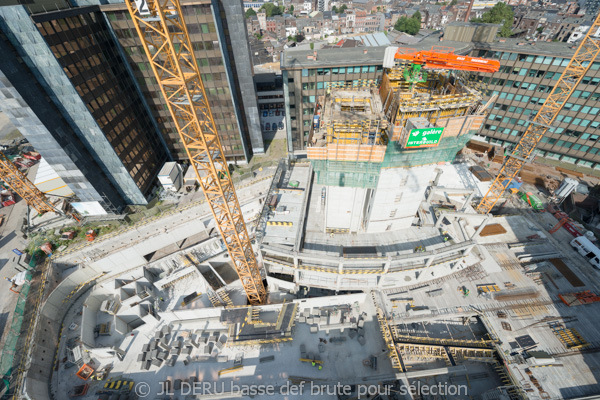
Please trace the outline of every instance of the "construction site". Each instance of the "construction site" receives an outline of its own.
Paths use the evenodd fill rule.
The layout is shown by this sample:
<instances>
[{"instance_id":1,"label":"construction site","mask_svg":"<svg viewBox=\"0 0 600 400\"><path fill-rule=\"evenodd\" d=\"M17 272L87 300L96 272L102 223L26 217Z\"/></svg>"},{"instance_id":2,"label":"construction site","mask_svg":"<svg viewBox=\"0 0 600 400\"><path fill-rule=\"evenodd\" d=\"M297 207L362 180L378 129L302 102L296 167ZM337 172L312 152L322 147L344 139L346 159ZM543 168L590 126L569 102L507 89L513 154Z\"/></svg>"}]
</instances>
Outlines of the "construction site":
<instances>
[{"instance_id":1,"label":"construction site","mask_svg":"<svg viewBox=\"0 0 600 400\"><path fill-rule=\"evenodd\" d=\"M594 233L572 220L560 207L579 184L567 178L547 195L536 188L537 176L525 164L533 150L578 82L570 77L555 102L552 93L513 151L504 153L475 140L491 104L463 71L493 72L499 69L499 61L458 55L444 47L421 52L390 47L386 52L382 82L367 81L331 87L315 108L306 159L282 159L271 177L234 188L205 91L177 0L138 5L128 0L127 7L176 125L205 198L159 218L147 219L109 235L88 237L86 244L51 253L22 284L23 302L23 323L3 351L4 394L15 399L134 399L145 398L228 399L232 398L333 399L554 399L591 397L600 394L600 335L596 327L600 302L600 253ZM5 160L2 165L17 181L5 182L25 200L28 181ZM47 213L60 213L37 191L27 204L47 206ZM500 159L493 168L484 168L483 156Z\"/></svg>"}]
</instances>

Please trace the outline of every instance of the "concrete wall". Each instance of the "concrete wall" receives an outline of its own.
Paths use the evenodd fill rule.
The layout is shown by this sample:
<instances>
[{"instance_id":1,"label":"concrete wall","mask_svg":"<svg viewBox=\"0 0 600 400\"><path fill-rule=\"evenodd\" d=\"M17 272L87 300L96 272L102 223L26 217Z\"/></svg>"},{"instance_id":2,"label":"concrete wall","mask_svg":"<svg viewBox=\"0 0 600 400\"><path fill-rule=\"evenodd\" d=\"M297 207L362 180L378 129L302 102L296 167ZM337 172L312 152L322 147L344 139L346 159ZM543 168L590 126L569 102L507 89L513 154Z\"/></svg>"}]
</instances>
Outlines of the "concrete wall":
<instances>
[{"instance_id":1,"label":"concrete wall","mask_svg":"<svg viewBox=\"0 0 600 400\"><path fill-rule=\"evenodd\" d=\"M329 229L347 229L351 232L358 232L362 230L362 222L364 217L363 213L367 194L367 189L347 187L328 186L326 198L327 208L326 227Z\"/></svg>"},{"instance_id":2,"label":"concrete wall","mask_svg":"<svg viewBox=\"0 0 600 400\"><path fill-rule=\"evenodd\" d=\"M436 165L430 165L419 167L414 167L410 169L396 168L382 169L370 210L367 232L380 232L403 229L410 227L420 204L424 199L424 194L427 187L434 178Z\"/></svg>"}]
</instances>

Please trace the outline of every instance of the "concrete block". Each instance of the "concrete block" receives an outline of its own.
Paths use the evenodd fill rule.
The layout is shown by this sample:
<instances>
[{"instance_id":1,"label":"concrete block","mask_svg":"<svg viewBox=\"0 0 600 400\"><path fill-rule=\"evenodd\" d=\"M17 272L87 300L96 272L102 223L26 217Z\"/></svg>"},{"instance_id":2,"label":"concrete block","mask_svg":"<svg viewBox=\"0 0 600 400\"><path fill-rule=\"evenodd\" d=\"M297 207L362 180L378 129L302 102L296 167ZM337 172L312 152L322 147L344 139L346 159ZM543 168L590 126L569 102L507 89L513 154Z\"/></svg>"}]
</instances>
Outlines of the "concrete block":
<instances>
[{"instance_id":1,"label":"concrete block","mask_svg":"<svg viewBox=\"0 0 600 400\"><path fill-rule=\"evenodd\" d=\"M302 316L300 316L299 319L299 323L305 323L306 321L306 317Z\"/></svg>"},{"instance_id":2,"label":"concrete block","mask_svg":"<svg viewBox=\"0 0 600 400\"><path fill-rule=\"evenodd\" d=\"M152 365L154 365L158 367L160 367L162 365L163 361L158 359L154 359L153 361L152 359Z\"/></svg>"},{"instance_id":3,"label":"concrete block","mask_svg":"<svg viewBox=\"0 0 600 400\"><path fill-rule=\"evenodd\" d=\"M216 357L217 362L223 363L221 362L227 362L228 360L228 356L226 355L220 355Z\"/></svg>"},{"instance_id":4,"label":"concrete block","mask_svg":"<svg viewBox=\"0 0 600 400\"><path fill-rule=\"evenodd\" d=\"M176 362L178 357L176 356L172 356L167 362L167 366L173 367L174 366Z\"/></svg>"},{"instance_id":5,"label":"concrete block","mask_svg":"<svg viewBox=\"0 0 600 400\"><path fill-rule=\"evenodd\" d=\"M364 326L365 320L361 319L360 319L357 324L357 325L359 328L363 328Z\"/></svg>"},{"instance_id":6,"label":"concrete block","mask_svg":"<svg viewBox=\"0 0 600 400\"><path fill-rule=\"evenodd\" d=\"M310 332L313 333L317 333L318 331L318 326L313 325L313 326L310 327Z\"/></svg>"},{"instance_id":7,"label":"concrete block","mask_svg":"<svg viewBox=\"0 0 600 400\"><path fill-rule=\"evenodd\" d=\"M188 346L183 348L182 353L184 355L190 355L192 351L192 347L190 346Z\"/></svg>"}]
</instances>

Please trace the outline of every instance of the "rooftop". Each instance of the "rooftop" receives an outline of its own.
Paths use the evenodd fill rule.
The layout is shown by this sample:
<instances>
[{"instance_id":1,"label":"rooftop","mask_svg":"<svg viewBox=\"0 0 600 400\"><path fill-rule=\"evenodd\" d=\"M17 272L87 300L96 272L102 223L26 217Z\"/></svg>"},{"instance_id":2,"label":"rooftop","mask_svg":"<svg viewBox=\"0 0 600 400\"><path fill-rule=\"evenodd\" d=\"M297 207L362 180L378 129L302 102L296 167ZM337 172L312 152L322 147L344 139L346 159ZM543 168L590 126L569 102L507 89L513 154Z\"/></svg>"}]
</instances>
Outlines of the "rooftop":
<instances>
[{"instance_id":1,"label":"rooftop","mask_svg":"<svg viewBox=\"0 0 600 400\"><path fill-rule=\"evenodd\" d=\"M330 49L322 49L317 52L317 60L306 58L313 55L315 51L309 50L303 50L289 49L285 50L281 59L281 69L287 69L310 68L334 66L365 65L382 64L385 50L387 46L376 46L367 48L362 47L338 49L334 48ZM432 46L437 46L441 45L455 48L456 53L461 54L465 54L472 49L473 45L470 43L447 41L440 42L440 32L435 32L423 38L418 42L406 46L420 50L430 50Z\"/></svg>"}]
</instances>

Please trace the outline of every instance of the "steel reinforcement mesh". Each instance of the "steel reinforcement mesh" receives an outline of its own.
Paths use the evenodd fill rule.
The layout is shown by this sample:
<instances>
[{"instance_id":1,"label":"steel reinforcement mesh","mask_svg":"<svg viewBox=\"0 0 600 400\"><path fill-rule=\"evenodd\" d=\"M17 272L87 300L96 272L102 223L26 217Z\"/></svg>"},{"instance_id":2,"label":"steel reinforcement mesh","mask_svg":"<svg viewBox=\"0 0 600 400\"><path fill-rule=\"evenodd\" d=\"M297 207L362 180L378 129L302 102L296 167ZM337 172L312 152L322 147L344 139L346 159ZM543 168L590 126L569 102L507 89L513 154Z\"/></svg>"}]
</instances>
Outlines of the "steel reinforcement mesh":
<instances>
[{"instance_id":1,"label":"steel reinforcement mesh","mask_svg":"<svg viewBox=\"0 0 600 400\"><path fill-rule=\"evenodd\" d=\"M389 142L383 163L316 160L311 160L315 173L317 184L330 186L368 188L376 188L381 168L394 168L411 167L442 162L452 162L458 153L477 131L473 130L461 136L444 138L438 146L423 149L409 150L402 149L398 142Z\"/></svg>"}]
</instances>

